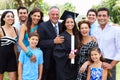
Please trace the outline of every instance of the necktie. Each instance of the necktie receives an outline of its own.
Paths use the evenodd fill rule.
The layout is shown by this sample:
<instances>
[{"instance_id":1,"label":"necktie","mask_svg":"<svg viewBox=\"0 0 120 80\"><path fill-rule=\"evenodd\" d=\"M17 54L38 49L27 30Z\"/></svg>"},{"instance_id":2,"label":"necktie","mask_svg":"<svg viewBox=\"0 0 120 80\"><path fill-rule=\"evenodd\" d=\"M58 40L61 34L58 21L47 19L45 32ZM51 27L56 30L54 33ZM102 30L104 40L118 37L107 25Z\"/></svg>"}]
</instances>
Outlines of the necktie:
<instances>
[{"instance_id":1,"label":"necktie","mask_svg":"<svg viewBox=\"0 0 120 80\"><path fill-rule=\"evenodd\" d=\"M56 24L54 27L55 29L56 35L58 35L57 28Z\"/></svg>"}]
</instances>

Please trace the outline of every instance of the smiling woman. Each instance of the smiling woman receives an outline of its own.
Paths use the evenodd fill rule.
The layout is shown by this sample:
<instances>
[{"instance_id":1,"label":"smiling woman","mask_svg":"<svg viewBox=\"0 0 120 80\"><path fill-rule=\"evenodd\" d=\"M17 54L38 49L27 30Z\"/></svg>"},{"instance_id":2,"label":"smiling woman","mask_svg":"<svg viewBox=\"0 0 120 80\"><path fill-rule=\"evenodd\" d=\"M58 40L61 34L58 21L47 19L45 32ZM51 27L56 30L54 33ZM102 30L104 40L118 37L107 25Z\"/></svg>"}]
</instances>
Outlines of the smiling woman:
<instances>
[{"instance_id":1,"label":"smiling woman","mask_svg":"<svg viewBox=\"0 0 120 80\"><path fill-rule=\"evenodd\" d=\"M38 26L39 23L43 22L42 18L43 20L43 14L41 10L37 8L35 8L28 14L28 18L25 24L22 24L20 31L20 34L18 42L22 50L25 51L26 55L31 58L31 60L35 62L36 60L35 56L31 53L33 52L30 52L27 48L27 46L29 46L28 38L28 34L31 32L35 32L37 30Z\"/></svg>"},{"instance_id":2,"label":"smiling woman","mask_svg":"<svg viewBox=\"0 0 120 80\"><path fill-rule=\"evenodd\" d=\"M9 78L12 80L16 80L17 63L16 61L15 46L15 45L17 41L17 32L16 28L11 25L14 23L14 13L11 11L5 11L2 13L1 20L0 35L1 35L0 38L1 42L0 47L0 80L3 80L4 73L6 70L9 74Z\"/></svg>"},{"instance_id":3,"label":"smiling woman","mask_svg":"<svg viewBox=\"0 0 120 80\"><path fill-rule=\"evenodd\" d=\"M75 43L74 41L75 46L74 44L75 49L77 49L78 35L79 31L78 33L77 27L75 23L75 19L77 16L78 14L74 12L66 11L65 10L60 19L64 20L63 21L61 24L60 29L61 27L60 31L61 29L60 33L61 34L59 35L64 37L64 43L59 44L55 45L54 52L55 53L53 53L56 64L56 77L57 75L56 80L75 80L77 75L77 56L74 56L77 54L73 54L74 50L71 50L71 36L75 35L74 36L76 37L74 39ZM74 63L73 61L74 64L71 63L71 59L75 61ZM74 16L75 14L76 16ZM73 47L72 49L74 49Z\"/></svg>"},{"instance_id":4,"label":"smiling woman","mask_svg":"<svg viewBox=\"0 0 120 80\"><path fill-rule=\"evenodd\" d=\"M79 43L79 49L78 53L79 57L78 61L79 67L77 78L76 80L86 80L87 72L86 70L82 70L84 69L82 68L84 64L88 59L89 57L89 53L90 49L96 46L97 46L97 42L89 35L90 29L90 25L89 21L85 20L80 21L78 22L78 26L80 30L80 37L79 35L80 39L80 43L79 41L80 45Z\"/></svg>"},{"instance_id":5,"label":"smiling woman","mask_svg":"<svg viewBox=\"0 0 120 80\"><path fill-rule=\"evenodd\" d=\"M9 11L12 11L14 13L14 18L16 22L19 20L17 15L17 10L16 9L6 9L6 10L0 10L0 19L2 14L4 11L8 11L9 10ZM0 21L1 22L1 21ZM0 23L1 24L1 23Z\"/></svg>"}]
</instances>

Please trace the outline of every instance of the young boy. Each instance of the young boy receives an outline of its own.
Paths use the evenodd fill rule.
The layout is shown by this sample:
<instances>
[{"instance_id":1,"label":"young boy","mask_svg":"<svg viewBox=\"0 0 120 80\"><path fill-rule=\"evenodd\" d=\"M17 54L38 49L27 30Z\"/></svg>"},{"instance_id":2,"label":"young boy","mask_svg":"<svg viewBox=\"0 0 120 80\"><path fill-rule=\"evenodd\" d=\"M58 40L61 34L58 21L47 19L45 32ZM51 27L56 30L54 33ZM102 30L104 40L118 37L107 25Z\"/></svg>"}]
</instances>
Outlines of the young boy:
<instances>
[{"instance_id":1,"label":"young boy","mask_svg":"<svg viewBox=\"0 0 120 80\"><path fill-rule=\"evenodd\" d=\"M36 56L36 62L35 63L31 61L30 60L30 59L23 50L21 50L19 58L18 70L19 80L41 80L43 68L43 52L39 49L41 48L37 48L36 45L37 45L39 40L39 36L38 33L34 32L33 32L29 34L29 40L28 38L29 43L28 50L30 50L33 54L34 55Z\"/></svg>"}]
</instances>

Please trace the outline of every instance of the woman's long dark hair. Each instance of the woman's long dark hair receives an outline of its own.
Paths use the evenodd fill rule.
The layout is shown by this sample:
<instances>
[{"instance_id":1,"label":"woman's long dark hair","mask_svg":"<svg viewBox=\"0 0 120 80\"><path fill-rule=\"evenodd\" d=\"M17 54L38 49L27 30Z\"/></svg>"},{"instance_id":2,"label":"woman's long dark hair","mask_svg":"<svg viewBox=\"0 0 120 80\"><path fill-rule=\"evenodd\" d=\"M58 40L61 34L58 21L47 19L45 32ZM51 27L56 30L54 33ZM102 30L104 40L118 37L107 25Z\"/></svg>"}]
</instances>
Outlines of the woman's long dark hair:
<instances>
[{"instance_id":1,"label":"woman's long dark hair","mask_svg":"<svg viewBox=\"0 0 120 80\"><path fill-rule=\"evenodd\" d=\"M28 17L26 23L26 24L28 31L29 34L31 28L32 22L32 21L31 14L32 16L35 12L39 12L41 17L41 18L38 23L38 24L43 22L43 13L40 9L36 8L35 8L31 11L30 12L28 15Z\"/></svg>"},{"instance_id":2,"label":"woman's long dark hair","mask_svg":"<svg viewBox=\"0 0 120 80\"><path fill-rule=\"evenodd\" d=\"M73 34L73 36L74 34L77 39L77 44L79 40L79 31L78 31L76 23L74 19L73 18L74 24L74 26L72 30ZM68 18L66 18L61 24L60 29L60 33L64 32L66 29L65 23ZM78 46L77 47L78 49Z\"/></svg>"},{"instance_id":3,"label":"woman's long dark hair","mask_svg":"<svg viewBox=\"0 0 120 80\"><path fill-rule=\"evenodd\" d=\"M14 13L11 11L7 11L3 12L3 13L1 17L1 26L5 25L5 21L3 20L5 17L7 13L12 13L14 18ZM14 25L14 22L13 23Z\"/></svg>"}]
</instances>

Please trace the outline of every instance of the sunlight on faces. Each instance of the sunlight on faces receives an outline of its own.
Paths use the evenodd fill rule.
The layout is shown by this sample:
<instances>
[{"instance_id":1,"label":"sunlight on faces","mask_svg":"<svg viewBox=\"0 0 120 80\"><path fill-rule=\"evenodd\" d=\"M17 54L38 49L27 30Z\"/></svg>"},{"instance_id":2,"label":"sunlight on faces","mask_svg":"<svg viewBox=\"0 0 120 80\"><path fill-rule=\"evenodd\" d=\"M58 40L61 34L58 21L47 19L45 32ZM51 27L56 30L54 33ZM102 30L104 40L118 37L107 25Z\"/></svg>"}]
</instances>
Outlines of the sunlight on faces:
<instances>
[{"instance_id":1,"label":"sunlight on faces","mask_svg":"<svg viewBox=\"0 0 120 80\"><path fill-rule=\"evenodd\" d=\"M39 38L37 36L33 36L29 38L28 39L30 45L31 46L29 47L36 48L37 43L38 45Z\"/></svg>"},{"instance_id":2,"label":"sunlight on faces","mask_svg":"<svg viewBox=\"0 0 120 80\"><path fill-rule=\"evenodd\" d=\"M57 8L53 8L53 10L52 8L48 14L50 19L52 23L56 24L58 22L59 16L59 10Z\"/></svg>"},{"instance_id":3,"label":"sunlight on faces","mask_svg":"<svg viewBox=\"0 0 120 80\"><path fill-rule=\"evenodd\" d=\"M26 9L20 9L18 13L19 20L22 22L25 22L27 18L27 14L28 16L27 11Z\"/></svg>"},{"instance_id":4,"label":"sunlight on faces","mask_svg":"<svg viewBox=\"0 0 120 80\"><path fill-rule=\"evenodd\" d=\"M98 13L97 20L98 18L98 23L101 25L106 25L108 23L110 16L108 16L107 11L99 11Z\"/></svg>"},{"instance_id":5,"label":"sunlight on faces","mask_svg":"<svg viewBox=\"0 0 120 80\"><path fill-rule=\"evenodd\" d=\"M36 25L36 23L37 25L41 17L40 12L36 12L31 15L32 21L32 23Z\"/></svg>"},{"instance_id":6,"label":"sunlight on faces","mask_svg":"<svg viewBox=\"0 0 120 80\"><path fill-rule=\"evenodd\" d=\"M6 21L4 22L10 25L12 25L14 22L14 15L10 12L8 12L3 20Z\"/></svg>"},{"instance_id":7,"label":"sunlight on faces","mask_svg":"<svg viewBox=\"0 0 120 80\"><path fill-rule=\"evenodd\" d=\"M91 51L91 52L90 56L93 62L97 62L100 61L101 54L99 53L97 52L99 51Z\"/></svg>"},{"instance_id":8,"label":"sunlight on faces","mask_svg":"<svg viewBox=\"0 0 120 80\"><path fill-rule=\"evenodd\" d=\"M94 23L95 22L97 17L95 13L96 12L89 12L87 17L89 22L92 23Z\"/></svg>"},{"instance_id":9,"label":"sunlight on faces","mask_svg":"<svg viewBox=\"0 0 120 80\"><path fill-rule=\"evenodd\" d=\"M65 24L67 30L72 30L73 29L75 24L73 18L67 18Z\"/></svg>"},{"instance_id":10,"label":"sunlight on faces","mask_svg":"<svg viewBox=\"0 0 120 80\"><path fill-rule=\"evenodd\" d=\"M82 23L80 27L80 31L83 37L84 36L89 36L90 29L88 25L89 24L83 23Z\"/></svg>"}]
</instances>

